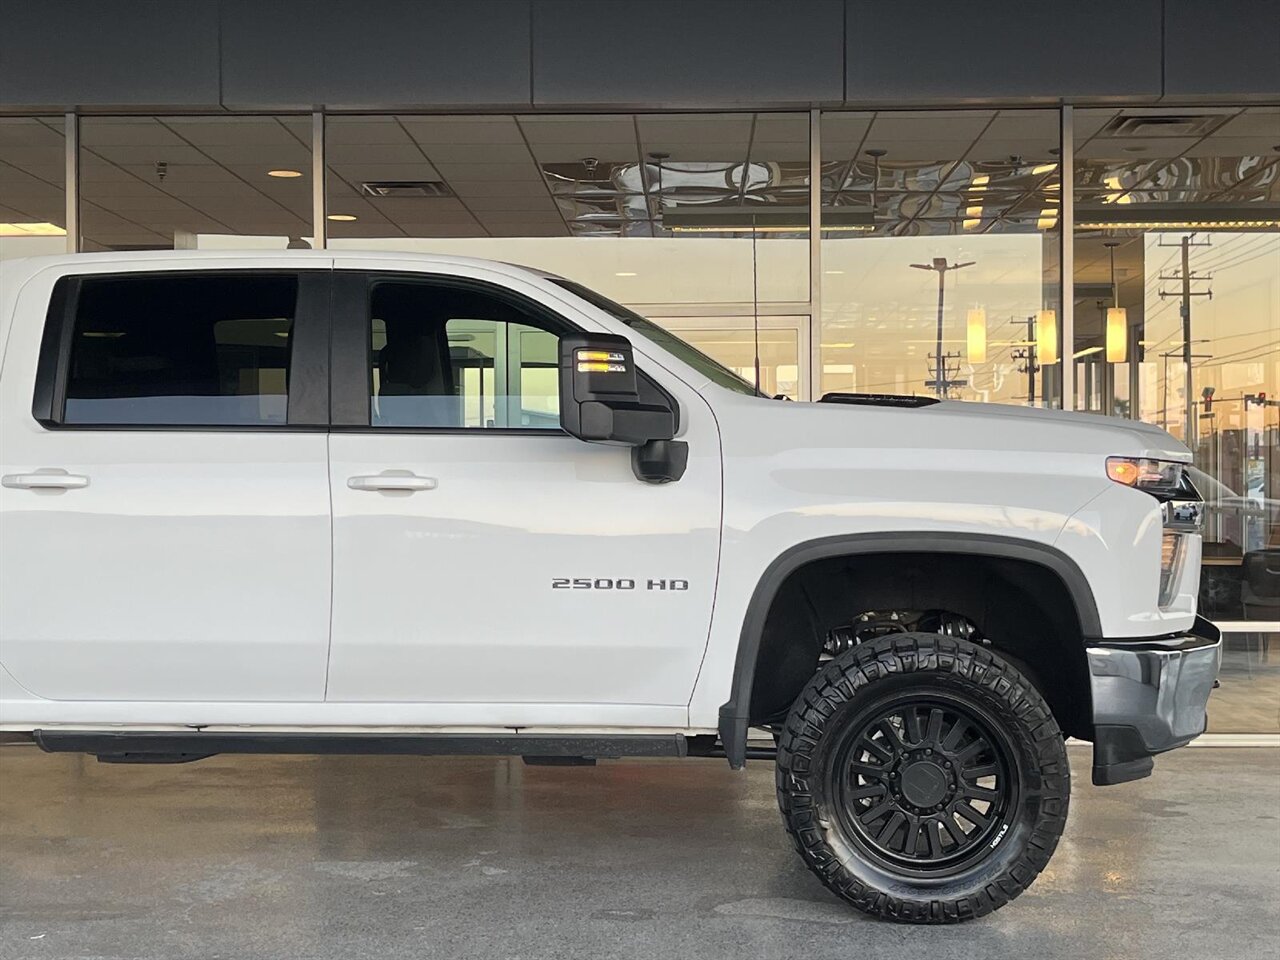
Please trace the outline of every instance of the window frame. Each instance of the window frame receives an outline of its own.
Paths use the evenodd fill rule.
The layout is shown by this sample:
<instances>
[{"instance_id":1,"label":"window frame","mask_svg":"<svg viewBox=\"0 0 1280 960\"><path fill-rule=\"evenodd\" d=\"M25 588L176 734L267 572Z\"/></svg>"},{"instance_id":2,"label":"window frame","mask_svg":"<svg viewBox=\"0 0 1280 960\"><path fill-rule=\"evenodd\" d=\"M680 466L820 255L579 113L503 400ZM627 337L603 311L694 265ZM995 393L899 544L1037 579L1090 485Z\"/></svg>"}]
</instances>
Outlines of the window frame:
<instances>
[{"instance_id":1,"label":"window frame","mask_svg":"<svg viewBox=\"0 0 1280 960\"><path fill-rule=\"evenodd\" d=\"M31 416L46 429L59 430L150 432L194 432L327 431L329 416L328 358L330 335L330 302L331 268L208 269L117 271L65 275L56 280L47 313L38 357ZM297 286L287 390L287 419L285 423L216 424L66 423L66 404L77 309L84 284L91 281L148 280L215 277L246 278L270 276L295 278Z\"/></svg>"},{"instance_id":2,"label":"window frame","mask_svg":"<svg viewBox=\"0 0 1280 960\"><path fill-rule=\"evenodd\" d=\"M410 271L343 269L333 270L331 322L330 385L331 431L391 436L401 434L468 436L534 436L563 438L569 436L563 427L384 426L371 423L371 372L372 366L371 307L373 286L380 282L413 283L425 286L450 287L490 296L528 314L534 325L560 336L586 332L552 308L536 300L497 283L450 274ZM679 405L669 391L642 370L637 373L671 404L679 426Z\"/></svg>"}]
</instances>

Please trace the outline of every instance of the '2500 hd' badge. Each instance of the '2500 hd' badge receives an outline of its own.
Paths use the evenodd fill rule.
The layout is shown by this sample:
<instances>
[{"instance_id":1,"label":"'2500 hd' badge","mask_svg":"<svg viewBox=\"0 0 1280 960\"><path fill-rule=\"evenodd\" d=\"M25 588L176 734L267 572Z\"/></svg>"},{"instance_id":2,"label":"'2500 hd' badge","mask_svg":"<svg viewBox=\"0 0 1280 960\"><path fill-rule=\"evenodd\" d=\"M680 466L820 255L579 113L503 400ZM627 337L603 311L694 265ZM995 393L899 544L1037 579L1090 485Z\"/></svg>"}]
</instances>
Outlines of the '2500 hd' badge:
<instances>
[{"instance_id":1,"label":"'2500 hd' badge","mask_svg":"<svg viewBox=\"0 0 1280 960\"><path fill-rule=\"evenodd\" d=\"M551 585L552 589L593 590L621 590L626 591L640 589L651 591L670 591L677 592L689 590L689 581L682 579L650 579L643 581L627 578L553 578Z\"/></svg>"}]
</instances>

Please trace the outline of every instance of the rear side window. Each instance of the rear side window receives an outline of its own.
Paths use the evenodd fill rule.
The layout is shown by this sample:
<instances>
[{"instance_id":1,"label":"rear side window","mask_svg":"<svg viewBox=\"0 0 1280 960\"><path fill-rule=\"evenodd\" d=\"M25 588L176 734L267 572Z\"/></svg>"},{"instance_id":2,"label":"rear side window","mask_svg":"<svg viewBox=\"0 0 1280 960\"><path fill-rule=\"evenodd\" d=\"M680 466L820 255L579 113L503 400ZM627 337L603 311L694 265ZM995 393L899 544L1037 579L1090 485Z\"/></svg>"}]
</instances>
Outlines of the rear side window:
<instances>
[{"instance_id":1,"label":"rear side window","mask_svg":"<svg viewBox=\"0 0 1280 960\"><path fill-rule=\"evenodd\" d=\"M298 290L296 275L206 275L91 278L83 281L76 299L62 422L69 425L282 425L288 422L289 381Z\"/></svg>"}]
</instances>

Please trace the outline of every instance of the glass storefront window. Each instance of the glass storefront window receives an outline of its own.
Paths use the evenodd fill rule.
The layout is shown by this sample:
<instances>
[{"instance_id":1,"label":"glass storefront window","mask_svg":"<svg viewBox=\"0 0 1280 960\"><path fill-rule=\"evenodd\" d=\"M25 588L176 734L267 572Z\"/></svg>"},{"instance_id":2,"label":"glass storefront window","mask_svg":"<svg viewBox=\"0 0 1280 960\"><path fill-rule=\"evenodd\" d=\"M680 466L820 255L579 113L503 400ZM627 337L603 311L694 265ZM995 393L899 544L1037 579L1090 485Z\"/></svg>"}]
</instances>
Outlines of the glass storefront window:
<instances>
[{"instance_id":1,"label":"glass storefront window","mask_svg":"<svg viewBox=\"0 0 1280 960\"><path fill-rule=\"evenodd\" d=\"M835 112L822 114L821 391L878 392L1033 405L1057 403L1060 166L1058 112L976 110L939 112Z\"/></svg>"},{"instance_id":2,"label":"glass storefront window","mask_svg":"<svg viewBox=\"0 0 1280 960\"><path fill-rule=\"evenodd\" d=\"M396 116L329 117L325 126L329 247L440 252L490 258L539 267L579 282L647 316L656 317L710 355L756 382L754 349L744 361L744 342L761 337L760 388L800 398L807 392L809 273L808 232L808 118L806 114L708 114L440 117Z\"/></svg>"},{"instance_id":3,"label":"glass storefront window","mask_svg":"<svg viewBox=\"0 0 1280 960\"><path fill-rule=\"evenodd\" d=\"M1075 114L1075 353L1078 409L1154 422L1188 444L1195 457L1194 481L1207 502L1200 611L1225 627L1221 686L1209 704L1212 732L1276 732L1280 702L1280 401L1280 107L1079 110Z\"/></svg>"},{"instance_id":4,"label":"glass storefront window","mask_svg":"<svg viewBox=\"0 0 1280 960\"><path fill-rule=\"evenodd\" d=\"M188 249L307 246L312 245L311 118L282 116L203 116L195 117L84 117L80 124L80 208L83 250Z\"/></svg>"},{"instance_id":5,"label":"glass storefront window","mask_svg":"<svg viewBox=\"0 0 1280 960\"><path fill-rule=\"evenodd\" d=\"M1201 612L1219 621L1280 621L1280 298L1280 107L1174 109L1146 108L1078 111L1076 116L1075 355L1079 409L1155 422L1192 448L1197 486L1207 501Z\"/></svg>"},{"instance_id":6,"label":"glass storefront window","mask_svg":"<svg viewBox=\"0 0 1280 960\"><path fill-rule=\"evenodd\" d=\"M65 148L64 119L60 117L0 117L0 259L66 252Z\"/></svg>"}]
</instances>

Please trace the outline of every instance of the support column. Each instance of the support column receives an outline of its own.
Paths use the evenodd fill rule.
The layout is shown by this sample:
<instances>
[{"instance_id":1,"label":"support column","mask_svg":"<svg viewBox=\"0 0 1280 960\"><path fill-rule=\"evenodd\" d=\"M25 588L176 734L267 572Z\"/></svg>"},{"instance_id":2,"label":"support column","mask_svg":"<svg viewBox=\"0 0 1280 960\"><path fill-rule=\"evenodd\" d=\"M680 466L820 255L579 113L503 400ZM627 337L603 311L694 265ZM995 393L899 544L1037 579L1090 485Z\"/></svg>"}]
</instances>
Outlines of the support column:
<instances>
[{"instance_id":1,"label":"support column","mask_svg":"<svg viewBox=\"0 0 1280 960\"><path fill-rule=\"evenodd\" d=\"M79 126L77 114L69 112L64 115L64 149L65 177L64 186L66 249L69 254L81 251L79 204L80 181L79 172Z\"/></svg>"},{"instance_id":2,"label":"support column","mask_svg":"<svg viewBox=\"0 0 1280 960\"><path fill-rule=\"evenodd\" d=\"M312 209L314 249L323 249L327 247L327 219L325 181L325 132L324 113L317 111L312 114Z\"/></svg>"},{"instance_id":3,"label":"support column","mask_svg":"<svg viewBox=\"0 0 1280 960\"><path fill-rule=\"evenodd\" d=\"M809 143L810 179L809 204L809 298L810 306L809 329L809 382L808 399L816 401L822 394L822 356L821 349L822 327L821 294L822 290L821 229L821 110L810 110Z\"/></svg>"},{"instance_id":4,"label":"support column","mask_svg":"<svg viewBox=\"0 0 1280 960\"><path fill-rule=\"evenodd\" d=\"M1060 262L1061 266L1060 354L1061 364L1061 408L1069 411L1075 409L1074 310L1074 155L1073 106L1062 107L1060 147L1061 209L1059 218L1061 250Z\"/></svg>"}]
</instances>

